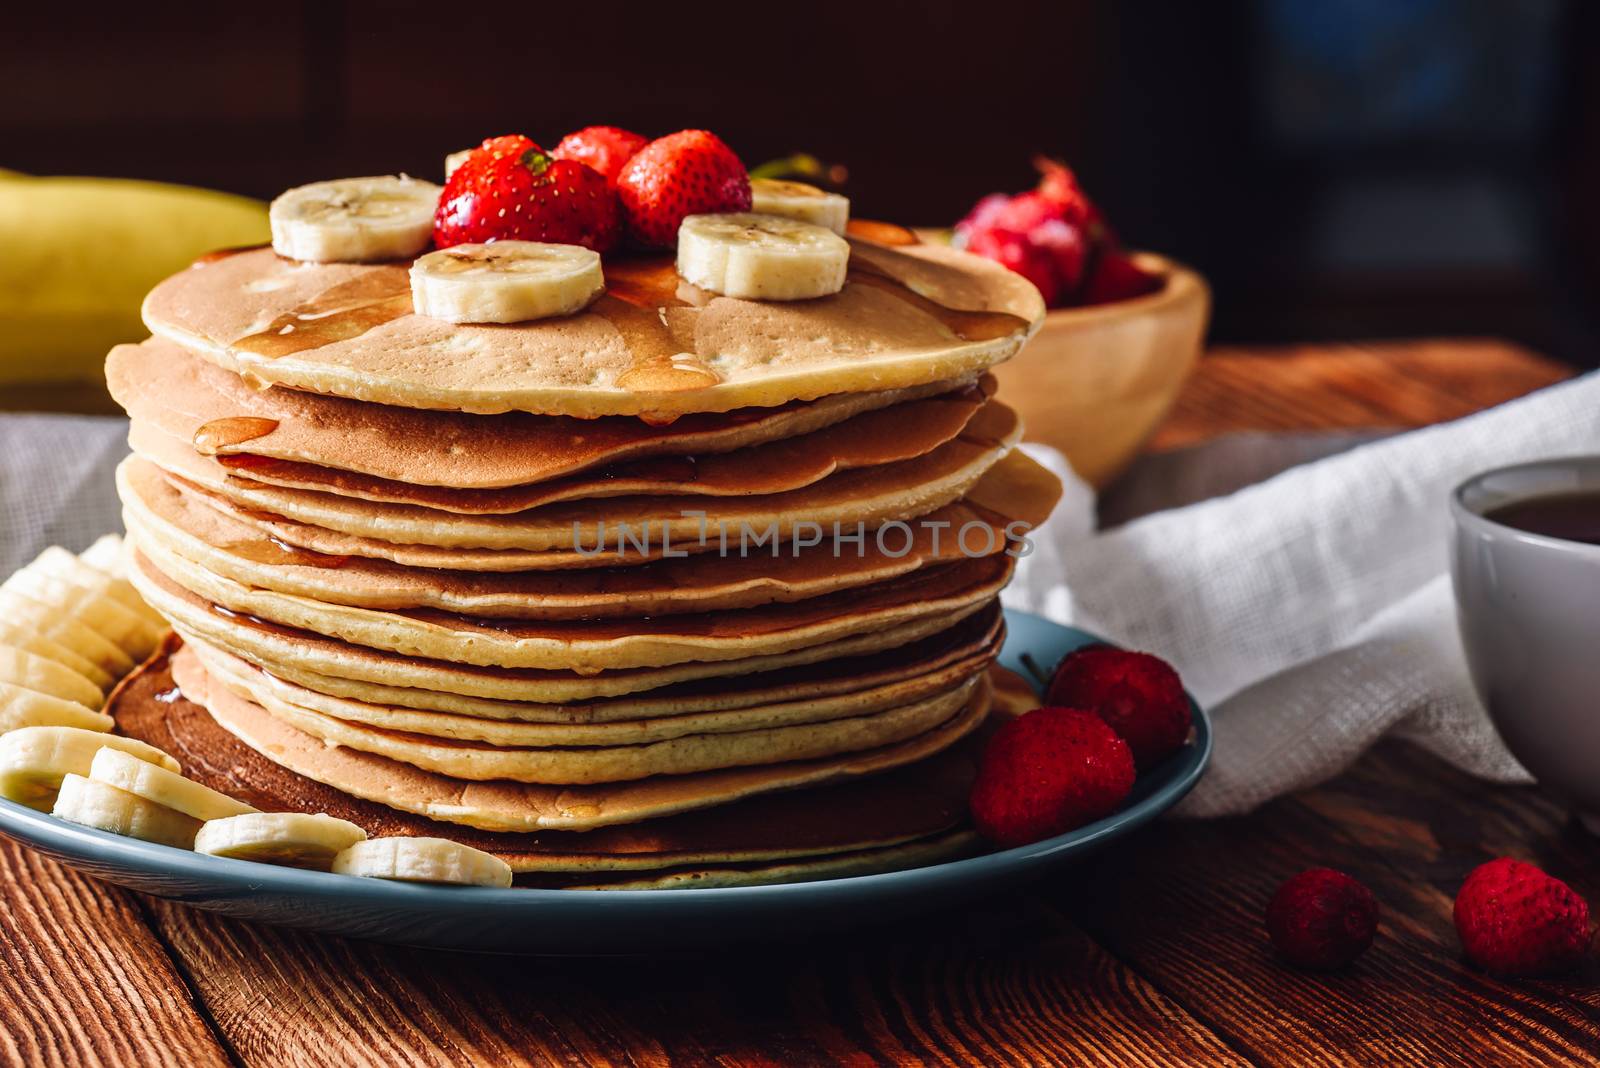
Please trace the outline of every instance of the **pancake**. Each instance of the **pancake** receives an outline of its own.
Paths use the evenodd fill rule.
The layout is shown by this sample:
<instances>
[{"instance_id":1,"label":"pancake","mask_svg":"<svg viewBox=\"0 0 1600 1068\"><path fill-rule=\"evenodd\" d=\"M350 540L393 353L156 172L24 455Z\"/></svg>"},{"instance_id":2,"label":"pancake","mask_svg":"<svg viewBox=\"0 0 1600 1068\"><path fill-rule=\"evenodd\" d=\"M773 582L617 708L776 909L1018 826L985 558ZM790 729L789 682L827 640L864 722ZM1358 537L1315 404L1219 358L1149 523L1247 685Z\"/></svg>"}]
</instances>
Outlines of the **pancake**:
<instances>
[{"instance_id":1,"label":"pancake","mask_svg":"<svg viewBox=\"0 0 1600 1068\"><path fill-rule=\"evenodd\" d=\"M680 285L669 258L613 259L605 265L607 294L577 315L516 324L453 324L413 314L406 264L295 264L265 248L205 259L159 284L144 301L143 316L150 330L254 381L389 405L483 413L516 411L585 417L624 415L657 418L814 399L829 394L904 388L971 375L1012 356L1043 320L1044 306L1035 288L1000 266L943 246L887 248L856 240L845 287L837 294L803 302L755 302L716 296Z\"/></svg>"},{"instance_id":2,"label":"pancake","mask_svg":"<svg viewBox=\"0 0 1600 1068\"><path fill-rule=\"evenodd\" d=\"M292 661L266 661L262 667L269 677L331 700L348 700L370 708L385 708L400 713L440 713L476 722L479 730L491 730L493 720L511 724L578 725L691 719L735 711L758 715L785 715L798 706L821 718L863 708L884 691L920 684L923 679L994 659L1005 632L998 606L990 606L936 633L881 651L850 654L836 642L819 655L809 650L776 660L794 661L785 666L705 677L702 668L682 667L577 678L542 672L544 679L525 682L529 692L571 697L567 702L501 699L325 675ZM197 649L218 648L191 633L184 638Z\"/></svg>"},{"instance_id":3,"label":"pancake","mask_svg":"<svg viewBox=\"0 0 1600 1068\"><path fill-rule=\"evenodd\" d=\"M254 704L234 696L208 676L196 658L180 649L172 658L173 677L184 696L205 707L223 728L274 763L350 795L434 820L496 831L583 830L634 822L727 803L766 792L835 783L907 765L941 752L978 728L986 717L990 700L987 679L982 680L967 707L941 725L911 740L846 756L599 785L555 786L503 782L468 782L429 772L374 754L326 744L287 725Z\"/></svg>"},{"instance_id":4,"label":"pancake","mask_svg":"<svg viewBox=\"0 0 1600 1068\"><path fill-rule=\"evenodd\" d=\"M198 455L178 440L134 423L129 440L138 454L250 514L264 513L332 532L408 545L530 551L620 549L642 556L642 547L668 545L680 552L706 551L718 543L718 536L763 538L771 528L781 541L808 527L828 531L837 523L851 529L862 523L868 531L885 523L919 516L960 498L1019 441L1022 429L1014 411L992 400L973 416L957 437L917 458L839 472L810 485L787 492L731 498L684 496L637 496L561 502L513 515L464 515L411 505L400 505L267 485L231 475L213 459Z\"/></svg>"},{"instance_id":5,"label":"pancake","mask_svg":"<svg viewBox=\"0 0 1600 1068\"><path fill-rule=\"evenodd\" d=\"M417 486L495 488L544 482L600 467L648 458L722 454L811 433L867 412L970 386L970 379L930 383L906 389L827 395L814 401L712 414L688 415L662 426L623 416L590 419L510 413L496 416L399 408L283 388L261 389L161 338L115 347L107 358L106 377L111 394L135 421L147 423L206 452L222 456L241 454L339 469ZM983 387L992 395L991 379Z\"/></svg>"},{"instance_id":6,"label":"pancake","mask_svg":"<svg viewBox=\"0 0 1600 1068\"><path fill-rule=\"evenodd\" d=\"M519 620L461 616L430 609L383 611L337 605L256 589L216 576L165 550L136 541L129 577L142 589L154 583L154 573L223 609L377 649L448 662L514 668L568 668L581 672L664 666L691 661L727 660L778 654L846 638L863 632L971 610L997 596L1011 575L1013 561L1004 555L946 563L893 582L849 589L802 601L770 604L736 611L611 620Z\"/></svg>"},{"instance_id":7,"label":"pancake","mask_svg":"<svg viewBox=\"0 0 1600 1068\"><path fill-rule=\"evenodd\" d=\"M619 696L693 680L757 672L892 649L945 630L973 613L993 608L980 602L969 612L953 612L776 655L683 663L667 667L630 669L583 673L576 670L491 667L426 659L355 644L227 611L196 596L162 575L142 571L135 580L143 595L182 633L208 641L283 678L299 679L306 672L392 687L405 687L452 695L540 703L559 703Z\"/></svg>"},{"instance_id":8,"label":"pancake","mask_svg":"<svg viewBox=\"0 0 1600 1068\"><path fill-rule=\"evenodd\" d=\"M418 569L363 557L332 557L290 547L182 489L149 462L133 457L116 472L126 526L142 543L154 542L213 573L250 586L330 603L378 609L432 608L469 615L559 619L668 614L741 608L772 602L800 600L844 588L888 580L967 553L1005 547L1007 528L1020 523L1031 529L1046 519L1060 491L1059 482L1020 452L1013 452L983 476L964 499L931 513L913 527L914 539L905 554L891 556L872 539L855 552L824 546L784 554L731 558L708 553L622 568L503 574Z\"/></svg>"},{"instance_id":9,"label":"pancake","mask_svg":"<svg viewBox=\"0 0 1600 1068\"><path fill-rule=\"evenodd\" d=\"M969 738L929 758L895 770L829 786L760 795L729 804L642 822L587 831L487 832L428 819L351 796L286 769L247 746L176 689L165 653L133 672L112 695L108 704L120 733L154 744L179 760L190 778L266 811L324 812L354 822L373 837L397 835L447 837L501 856L518 872L603 873L675 869L694 864L750 864L885 846L953 832L965 821L966 798L976 767L976 738Z\"/></svg>"},{"instance_id":10,"label":"pancake","mask_svg":"<svg viewBox=\"0 0 1600 1068\"><path fill-rule=\"evenodd\" d=\"M631 781L657 775L673 775L832 757L907 741L947 721L968 703L980 677L976 674L944 692L905 705L858 717L708 735L689 735L647 743L608 746L516 747L433 737L350 722L283 700L267 687L250 685L250 676L219 671L201 657L211 678L239 697L256 704L277 719L330 745L381 755L427 771L471 781L506 780L525 783L586 784Z\"/></svg>"}]
</instances>

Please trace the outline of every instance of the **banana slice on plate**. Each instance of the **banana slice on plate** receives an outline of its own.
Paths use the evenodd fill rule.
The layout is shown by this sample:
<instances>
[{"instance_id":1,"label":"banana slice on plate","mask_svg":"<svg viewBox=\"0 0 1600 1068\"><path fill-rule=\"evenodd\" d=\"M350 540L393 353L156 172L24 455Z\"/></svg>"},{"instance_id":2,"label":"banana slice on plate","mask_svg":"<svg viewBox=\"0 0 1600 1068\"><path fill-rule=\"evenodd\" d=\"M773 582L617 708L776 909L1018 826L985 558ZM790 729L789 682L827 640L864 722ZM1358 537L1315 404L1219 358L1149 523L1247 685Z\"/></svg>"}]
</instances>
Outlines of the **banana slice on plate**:
<instances>
[{"instance_id":1,"label":"banana slice on plate","mask_svg":"<svg viewBox=\"0 0 1600 1068\"><path fill-rule=\"evenodd\" d=\"M78 556L84 563L114 577L126 579L126 568L122 538L115 534L107 534L98 539Z\"/></svg>"},{"instance_id":2,"label":"banana slice on plate","mask_svg":"<svg viewBox=\"0 0 1600 1068\"><path fill-rule=\"evenodd\" d=\"M90 709L100 709L104 700L104 695L100 688L87 678L53 661L13 646L0 644L0 681L82 705Z\"/></svg>"},{"instance_id":3,"label":"banana slice on plate","mask_svg":"<svg viewBox=\"0 0 1600 1068\"><path fill-rule=\"evenodd\" d=\"M63 614L58 608L14 590L8 590L0 585L0 616L8 625L25 629L57 643L88 660L115 678L120 678L132 670L136 663L123 649L100 633L82 623Z\"/></svg>"},{"instance_id":4,"label":"banana slice on plate","mask_svg":"<svg viewBox=\"0 0 1600 1068\"><path fill-rule=\"evenodd\" d=\"M201 829L194 843L195 851L206 854L300 868L328 871L340 852L366 839L366 831L353 823L324 814L288 813L249 813L208 821Z\"/></svg>"},{"instance_id":5,"label":"banana slice on plate","mask_svg":"<svg viewBox=\"0 0 1600 1068\"><path fill-rule=\"evenodd\" d=\"M76 727L99 732L109 731L113 725L113 719L104 713L92 710L77 702L66 700L10 683L0 682L0 736L18 729L34 726L59 726Z\"/></svg>"},{"instance_id":6,"label":"banana slice on plate","mask_svg":"<svg viewBox=\"0 0 1600 1068\"><path fill-rule=\"evenodd\" d=\"M372 262L407 258L421 252L431 241L434 215L442 189L437 185L407 176L378 176L318 182L288 190L270 203L269 216L273 250L284 257L311 262Z\"/></svg>"},{"instance_id":7,"label":"banana slice on plate","mask_svg":"<svg viewBox=\"0 0 1600 1068\"><path fill-rule=\"evenodd\" d=\"M752 194L752 213L791 218L825 227L842 236L849 221L849 199L802 182L754 177L750 182Z\"/></svg>"},{"instance_id":8,"label":"banana slice on plate","mask_svg":"<svg viewBox=\"0 0 1600 1068\"><path fill-rule=\"evenodd\" d=\"M118 578L85 562L79 557L58 546L45 549L27 568L63 580L85 589L106 595L123 607L140 616L162 633L169 628L166 621L149 606L125 578Z\"/></svg>"},{"instance_id":9,"label":"banana slice on plate","mask_svg":"<svg viewBox=\"0 0 1600 1068\"><path fill-rule=\"evenodd\" d=\"M413 264L410 275L415 313L454 323L508 323L571 315L583 309L602 293L604 285L600 256L592 250L574 245L509 240L483 244L462 244L424 255Z\"/></svg>"},{"instance_id":10,"label":"banana slice on plate","mask_svg":"<svg viewBox=\"0 0 1600 1068\"><path fill-rule=\"evenodd\" d=\"M747 213L692 215L684 219L678 233L677 272L686 282L712 292L741 299L782 301L808 299L836 293L844 286L850 252L848 242L824 226L776 216Z\"/></svg>"},{"instance_id":11,"label":"banana slice on plate","mask_svg":"<svg viewBox=\"0 0 1600 1068\"><path fill-rule=\"evenodd\" d=\"M448 154L445 158L444 165L444 175L447 182L453 174L467 158L474 149L469 148Z\"/></svg>"},{"instance_id":12,"label":"banana slice on plate","mask_svg":"<svg viewBox=\"0 0 1600 1068\"><path fill-rule=\"evenodd\" d=\"M94 757L102 748L112 748L174 772L181 770L178 762L161 750L138 740L96 731L64 726L35 726L14 730L0 737L0 796L42 811L50 811L65 775L71 774L87 777Z\"/></svg>"},{"instance_id":13,"label":"banana slice on plate","mask_svg":"<svg viewBox=\"0 0 1600 1068\"><path fill-rule=\"evenodd\" d=\"M198 820L204 821L255 812L253 807L176 773L114 749L106 748L95 754L90 767L89 778Z\"/></svg>"},{"instance_id":14,"label":"banana slice on plate","mask_svg":"<svg viewBox=\"0 0 1600 1068\"><path fill-rule=\"evenodd\" d=\"M140 615L121 605L106 592L81 585L25 567L0 584L0 590L16 592L41 603L65 617L82 623L116 645L135 661L146 659L165 634Z\"/></svg>"},{"instance_id":15,"label":"banana slice on plate","mask_svg":"<svg viewBox=\"0 0 1600 1068\"><path fill-rule=\"evenodd\" d=\"M10 646L54 662L86 678L102 691L108 690L116 681L114 676L89 659L63 644L30 630L25 625L0 617L0 645Z\"/></svg>"},{"instance_id":16,"label":"banana slice on plate","mask_svg":"<svg viewBox=\"0 0 1600 1068\"><path fill-rule=\"evenodd\" d=\"M482 851L447 839L432 838L386 837L358 842L339 853L334 859L331 870L337 873L408 882L481 886L505 888L511 886L512 872L506 861Z\"/></svg>"},{"instance_id":17,"label":"banana slice on plate","mask_svg":"<svg viewBox=\"0 0 1600 1068\"><path fill-rule=\"evenodd\" d=\"M116 834L184 849L191 849L201 821L111 786L76 774L64 776L51 813L67 821Z\"/></svg>"}]
</instances>

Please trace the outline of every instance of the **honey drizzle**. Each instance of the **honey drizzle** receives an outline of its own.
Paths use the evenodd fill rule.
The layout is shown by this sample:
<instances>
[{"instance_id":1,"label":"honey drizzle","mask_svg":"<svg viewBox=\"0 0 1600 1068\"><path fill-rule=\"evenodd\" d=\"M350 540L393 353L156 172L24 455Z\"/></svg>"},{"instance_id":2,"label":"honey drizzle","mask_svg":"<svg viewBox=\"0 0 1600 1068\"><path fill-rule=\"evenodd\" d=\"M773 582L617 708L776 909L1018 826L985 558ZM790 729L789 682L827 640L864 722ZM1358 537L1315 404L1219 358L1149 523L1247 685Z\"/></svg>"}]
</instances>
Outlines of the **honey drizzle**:
<instances>
[{"instance_id":1,"label":"honey drizzle","mask_svg":"<svg viewBox=\"0 0 1600 1068\"><path fill-rule=\"evenodd\" d=\"M361 275L326 290L312 299L278 316L265 329L238 339L232 347L271 358L276 358L356 338L377 327L410 314L413 310L408 267L387 265L367 269Z\"/></svg>"},{"instance_id":2,"label":"honey drizzle","mask_svg":"<svg viewBox=\"0 0 1600 1068\"><path fill-rule=\"evenodd\" d=\"M1002 312L961 310L949 307L917 292L879 267L853 255L848 265L847 284L860 284L877 288L915 307L938 320L960 339L971 342L990 341L1027 331L1030 323L1021 317Z\"/></svg>"},{"instance_id":3,"label":"honey drizzle","mask_svg":"<svg viewBox=\"0 0 1600 1068\"><path fill-rule=\"evenodd\" d=\"M616 378L616 386L636 392L680 392L707 388L722 382L721 376L694 353L684 351L666 322L668 309L687 306L677 295L678 280L672 260L660 256L646 259L619 260L606 265L607 291L589 310L607 320L620 334L631 358L631 365Z\"/></svg>"},{"instance_id":4,"label":"honey drizzle","mask_svg":"<svg viewBox=\"0 0 1600 1068\"><path fill-rule=\"evenodd\" d=\"M322 553L292 545L275 537L269 536L262 538L251 538L226 544L220 547L231 554L257 563L286 566L303 566L334 570L345 566L351 561L349 556Z\"/></svg>"},{"instance_id":5,"label":"honey drizzle","mask_svg":"<svg viewBox=\"0 0 1600 1068\"><path fill-rule=\"evenodd\" d=\"M234 446L268 435L278 428L280 422L270 418L240 416L222 418L204 423L193 435L193 447L202 454L215 455L223 449Z\"/></svg>"}]
</instances>

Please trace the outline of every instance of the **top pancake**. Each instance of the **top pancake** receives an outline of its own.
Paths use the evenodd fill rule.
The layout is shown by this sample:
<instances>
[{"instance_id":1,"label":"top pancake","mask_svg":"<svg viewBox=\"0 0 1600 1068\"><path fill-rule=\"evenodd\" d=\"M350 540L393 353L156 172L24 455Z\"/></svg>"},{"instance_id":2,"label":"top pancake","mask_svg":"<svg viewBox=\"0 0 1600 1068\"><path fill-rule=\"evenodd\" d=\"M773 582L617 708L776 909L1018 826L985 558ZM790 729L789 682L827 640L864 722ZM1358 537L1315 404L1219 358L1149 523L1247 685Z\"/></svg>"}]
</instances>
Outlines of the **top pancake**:
<instances>
[{"instance_id":1,"label":"top pancake","mask_svg":"<svg viewBox=\"0 0 1600 1068\"><path fill-rule=\"evenodd\" d=\"M694 413L774 406L836 394L897 389L969 376L1011 356L1042 321L1044 306L1035 288L1005 268L952 249L922 245L893 249L853 239L848 281L839 294L802 302L754 302L718 296L681 285L668 258L618 259L606 263L607 294L575 316L508 325L453 324L413 314L405 264L297 264L262 248L203 260L156 286L142 309L149 329L258 382L401 407L454 410L484 414L517 411L588 418L617 415L664 419Z\"/></svg>"}]
</instances>

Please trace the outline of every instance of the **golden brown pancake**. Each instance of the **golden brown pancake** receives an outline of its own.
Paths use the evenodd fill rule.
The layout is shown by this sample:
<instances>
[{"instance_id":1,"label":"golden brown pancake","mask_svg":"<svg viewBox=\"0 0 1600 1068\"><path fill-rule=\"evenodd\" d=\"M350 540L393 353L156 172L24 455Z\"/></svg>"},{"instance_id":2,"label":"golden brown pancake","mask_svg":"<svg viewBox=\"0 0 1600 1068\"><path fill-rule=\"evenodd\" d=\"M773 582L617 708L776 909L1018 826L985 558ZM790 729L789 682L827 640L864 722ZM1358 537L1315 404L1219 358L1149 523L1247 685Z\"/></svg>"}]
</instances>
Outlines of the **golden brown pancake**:
<instances>
[{"instance_id":1,"label":"golden brown pancake","mask_svg":"<svg viewBox=\"0 0 1600 1068\"><path fill-rule=\"evenodd\" d=\"M503 782L467 782L432 773L377 755L328 745L287 725L250 702L239 699L211 680L197 660L180 649L172 658L173 678L184 695L209 711L214 719L248 746L288 770L326 784L349 795L436 820L496 831L589 830L725 804L761 793L842 782L912 764L947 749L977 729L988 714L989 690L985 679L966 708L945 723L909 741L844 756L748 768L735 768L605 785L555 786Z\"/></svg>"},{"instance_id":2,"label":"golden brown pancake","mask_svg":"<svg viewBox=\"0 0 1600 1068\"><path fill-rule=\"evenodd\" d=\"M406 266L292 263L262 249L202 261L162 282L147 296L142 313L150 330L256 381L389 405L486 413L517 411L586 417L624 415L661 418L749 406L768 407L832 394L902 388L974 374L1012 355L1043 320L1043 303L1033 286L996 264L944 247L881 248L856 241L846 284L839 294L800 302L755 302L715 296L680 286L668 259L613 260L606 265L608 293L578 315L509 325L452 324L412 314Z\"/></svg>"},{"instance_id":3,"label":"golden brown pancake","mask_svg":"<svg viewBox=\"0 0 1600 1068\"><path fill-rule=\"evenodd\" d=\"M539 483L606 466L652 458L723 454L815 432L873 410L967 388L971 380L931 383L902 390L833 394L813 401L713 414L688 415L662 426L627 417L584 419L511 413L493 416L399 408L283 388L260 389L170 342L157 338L112 349L105 368L111 394L131 417L217 457L243 454L339 469L416 486L495 488ZM980 383L986 394L993 394L993 378Z\"/></svg>"},{"instance_id":4,"label":"golden brown pancake","mask_svg":"<svg viewBox=\"0 0 1600 1068\"><path fill-rule=\"evenodd\" d=\"M1018 451L990 470L964 499L930 514L913 527L914 538L904 554L871 538L858 547L824 545L776 556L726 557L712 553L621 568L515 573L480 573L414 568L359 556L329 556L291 547L183 489L151 464L135 457L117 469L126 527L141 541L153 541L218 575L246 585L330 603L380 609L424 607L472 615L554 619L654 615L742 608L777 601L792 601L893 578L960 556L1002 551L1013 523L1034 528L1047 517L1059 493L1059 482Z\"/></svg>"},{"instance_id":5,"label":"golden brown pancake","mask_svg":"<svg viewBox=\"0 0 1600 1068\"><path fill-rule=\"evenodd\" d=\"M1022 429L1014 411L992 400L976 413L955 438L914 459L839 472L810 485L787 492L731 498L684 496L623 496L590 501L565 501L511 515L465 515L412 505L400 505L267 485L229 474L216 460L198 455L177 440L135 423L130 429L130 443L142 457L251 513L271 515L334 532L400 544L538 552L563 549L596 550L621 545L674 545L681 551L704 551L717 544L720 531L731 537L762 537L770 526L783 541L799 530L864 525L869 530L888 522L912 518L959 499L1018 442Z\"/></svg>"},{"instance_id":6,"label":"golden brown pancake","mask_svg":"<svg viewBox=\"0 0 1600 1068\"><path fill-rule=\"evenodd\" d=\"M266 811L324 812L354 822L373 837L401 835L447 837L501 856L518 872L574 872L641 871L695 864L743 864L848 851L940 835L959 827L965 818L966 797L975 768L976 741L956 745L928 759L884 774L799 791L772 793L680 815L583 832L494 833L435 821L346 794L274 763L219 726L206 710L178 692L163 654L128 677L107 704L120 732L155 745L180 760L188 777Z\"/></svg>"}]
</instances>

